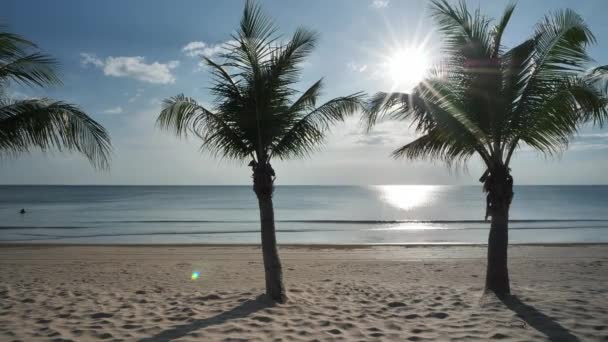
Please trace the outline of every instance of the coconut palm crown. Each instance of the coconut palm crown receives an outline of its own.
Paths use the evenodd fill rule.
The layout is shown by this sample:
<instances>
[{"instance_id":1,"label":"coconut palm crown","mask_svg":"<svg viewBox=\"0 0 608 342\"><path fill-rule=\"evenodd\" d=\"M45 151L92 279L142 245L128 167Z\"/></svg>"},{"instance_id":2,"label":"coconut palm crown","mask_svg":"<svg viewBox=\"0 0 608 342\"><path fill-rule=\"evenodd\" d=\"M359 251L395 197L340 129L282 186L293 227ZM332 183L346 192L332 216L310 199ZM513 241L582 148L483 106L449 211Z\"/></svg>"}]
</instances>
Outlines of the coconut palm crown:
<instances>
[{"instance_id":1,"label":"coconut palm crown","mask_svg":"<svg viewBox=\"0 0 608 342\"><path fill-rule=\"evenodd\" d=\"M52 149L77 151L83 154L96 167L105 168L109 166L110 138L105 129L75 105L46 98L36 99L13 99L9 96L8 88L11 83L27 86L42 87L61 83L56 71L57 63L54 59L40 52L35 44L18 35L0 31L0 157L13 156L28 152L35 148L45 151Z\"/></svg>"},{"instance_id":2,"label":"coconut palm crown","mask_svg":"<svg viewBox=\"0 0 608 342\"><path fill-rule=\"evenodd\" d=\"M531 37L509 49L500 42L515 8L514 4L509 5L496 23L476 10L471 14L464 1L454 6L444 0L434 0L431 6L433 17L443 38L443 61L410 93L376 93L370 101L364 118L369 129L380 120L411 120L413 126L422 136L392 152L394 157L427 158L445 161L450 165L461 165L473 156L479 157L488 169L480 179L487 194L487 211L492 220L489 239L486 289L500 295L511 293L507 265L508 221L509 209L513 195L513 179L510 173L510 164L515 151L522 146L527 146L543 154L552 155L564 150L582 123L592 121L601 125L606 120L608 100L605 87L601 86L606 67L590 68L593 62L586 50L595 40L593 34L579 15L571 10L562 10L548 15L537 24Z\"/></svg>"},{"instance_id":3,"label":"coconut palm crown","mask_svg":"<svg viewBox=\"0 0 608 342\"><path fill-rule=\"evenodd\" d=\"M216 98L212 107L206 107L181 94L166 100L157 121L160 128L171 131L178 136L194 135L202 140L202 149L224 158L250 161L253 172L254 189L259 201L262 230L262 242L266 275L266 293L276 301L285 301L285 294L281 278L281 267L276 249L272 196L275 173L271 165L272 158L285 159L306 156L317 148L323 141L330 126L361 108L362 94L358 93L332 99L318 106L324 82L320 80L302 92L296 91L295 86L300 77L302 62L310 55L317 41L317 34L299 27L287 42L281 42L273 23L253 1L247 1L239 27L228 47L219 57L221 63L206 57L202 57L212 76L211 94Z\"/></svg>"}]
</instances>

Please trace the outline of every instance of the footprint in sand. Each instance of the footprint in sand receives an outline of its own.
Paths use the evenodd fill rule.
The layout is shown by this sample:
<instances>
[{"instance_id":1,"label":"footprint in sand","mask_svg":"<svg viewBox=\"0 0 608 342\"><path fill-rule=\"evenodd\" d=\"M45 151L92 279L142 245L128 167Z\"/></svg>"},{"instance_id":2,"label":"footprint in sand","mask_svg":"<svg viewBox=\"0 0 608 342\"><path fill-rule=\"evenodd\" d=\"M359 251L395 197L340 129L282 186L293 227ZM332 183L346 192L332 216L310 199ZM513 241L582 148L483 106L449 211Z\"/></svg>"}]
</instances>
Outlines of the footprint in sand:
<instances>
[{"instance_id":1,"label":"footprint in sand","mask_svg":"<svg viewBox=\"0 0 608 342\"><path fill-rule=\"evenodd\" d=\"M101 333L103 334L99 334L98 333L97 338L102 339L108 339L113 337L113 335L109 333Z\"/></svg>"},{"instance_id":2,"label":"footprint in sand","mask_svg":"<svg viewBox=\"0 0 608 342\"><path fill-rule=\"evenodd\" d=\"M505 339L509 337L510 336L499 333L497 333L493 335L489 338L492 339Z\"/></svg>"},{"instance_id":3,"label":"footprint in sand","mask_svg":"<svg viewBox=\"0 0 608 342\"><path fill-rule=\"evenodd\" d=\"M210 295L202 296L198 297L197 299L204 301L209 300L218 300L222 298L218 295L214 294L208 294Z\"/></svg>"},{"instance_id":4,"label":"footprint in sand","mask_svg":"<svg viewBox=\"0 0 608 342\"><path fill-rule=\"evenodd\" d=\"M91 315L91 318L96 319L105 318L109 318L113 317L113 314L109 313L99 312L100 313L95 313Z\"/></svg>"},{"instance_id":5,"label":"footprint in sand","mask_svg":"<svg viewBox=\"0 0 608 342\"><path fill-rule=\"evenodd\" d=\"M274 320L270 317L264 316L255 316L251 318L253 319L264 323L268 323L273 321Z\"/></svg>"},{"instance_id":6,"label":"footprint in sand","mask_svg":"<svg viewBox=\"0 0 608 342\"><path fill-rule=\"evenodd\" d=\"M428 317L433 318L443 319L449 316L447 313L441 312L431 312L424 317Z\"/></svg>"},{"instance_id":7,"label":"footprint in sand","mask_svg":"<svg viewBox=\"0 0 608 342\"><path fill-rule=\"evenodd\" d=\"M389 307L393 308L398 307L402 307L406 306L406 304L402 302L391 302L387 304Z\"/></svg>"},{"instance_id":8,"label":"footprint in sand","mask_svg":"<svg viewBox=\"0 0 608 342\"><path fill-rule=\"evenodd\" d=\"M335 335L343 334L342 333L342 331L338 329L330 329L332 330L328 330L328 333Z\"/></svg>"},{"instance_id":9,"label":"footprint in sand","mask_svg":"<svg viewBox=\"0 0 608 342\"><path fill-rule=\"evenodd\" d=\"M131 324L126 324L121 327L124 329L136 329L141 327L141 325Z\"/></svg>"}]
</instances>

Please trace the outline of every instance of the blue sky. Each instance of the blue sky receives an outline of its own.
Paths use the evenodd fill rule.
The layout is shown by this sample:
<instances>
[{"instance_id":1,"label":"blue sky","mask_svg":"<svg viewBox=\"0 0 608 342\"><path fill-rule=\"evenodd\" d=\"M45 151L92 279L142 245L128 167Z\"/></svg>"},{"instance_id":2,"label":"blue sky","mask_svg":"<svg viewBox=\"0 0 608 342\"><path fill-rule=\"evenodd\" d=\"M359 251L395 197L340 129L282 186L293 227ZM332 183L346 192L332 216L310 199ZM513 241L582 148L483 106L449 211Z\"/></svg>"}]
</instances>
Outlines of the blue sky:
<instances>
[{"instance_id":1,"label":"blue sky","mask_svg":"<svg viewBox=\"0 0 608 342\"><path fill-rule=\"evenodd\" d=\"M54 153L45 155L35 152L16 159L0 160L0 182L6 184L250 184L250 171L243 162L217 160L200 151L198 141L181 141L153 127L162 99L183 93L205 103L212 102L206 91L210 76L199 64L198 54L214 55L237 26L245 1L203 1L117 0L95 1L66 0L56 1L0 0L0 21L12 31L27 37L60 61L63 86L45 89L10 88L13 97L46 96L78 104L110 131L114 147L110 172L95 171L79 155ZM430 59L437 57L441 38L434 32L426 1L368 0L332 0L289 1L269 0L260 3L286 36L301 25L320 32L321 39L316 50L304 66L302 88L324 76L327 98L359 91L373 92L391 89L394 83L385 71L386 58L398 49L423 44ZM482 171L480 163L473 159L466 171L449 171L443 164L421 161L391 160L388 153L415 136L404 123L388 123L366 136L357 122L357 117L337 126L320 152L307 159L275 163L279 184L475 184ZM517 184L608 184L608 129L584 128L573 142L570 149L557 158L547 159L535 152L523 150L517 154L512 167ZM599 63L608 64L608 27L605 23L607 1L520 1L504 39L506 45L511 46L529 36L535 23L551 10L570 7L583 16L597 37L598 44L591 48L591 54ZM481 6L483 12L497 18L507 1L469 1L472 7Z\"/></svg>"}]
</instances>

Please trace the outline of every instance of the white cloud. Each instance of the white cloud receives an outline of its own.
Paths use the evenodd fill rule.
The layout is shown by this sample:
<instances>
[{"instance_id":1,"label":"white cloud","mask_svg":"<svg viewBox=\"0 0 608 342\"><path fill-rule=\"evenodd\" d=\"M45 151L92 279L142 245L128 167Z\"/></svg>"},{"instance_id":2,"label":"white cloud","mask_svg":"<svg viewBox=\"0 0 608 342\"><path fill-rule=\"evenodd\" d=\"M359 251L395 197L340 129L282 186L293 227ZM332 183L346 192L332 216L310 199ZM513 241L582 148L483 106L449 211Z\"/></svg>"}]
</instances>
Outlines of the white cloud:
<instances>
[{"instance_id":1,"label":"white cloud","mask_svg":"<svg viewBox=\"0 0 608 342\"><path fill-rule=\"evenodd\" d=\"M373 0L370 6L377 9L384 8L388 7L389 3L389 0Z\"/></svg>"},{"instance_id":2,"label":"white cloud","mask_svg":"<svg viewBox=\"0 0 608 342\"><path fill-rule=\"evenodd\" d=\"M204 56L210 58L215 56L224 51L228 50L237 43L235 40L231 40L216 44L210 44L200 41L194 41L189 43L182 48L182 52L184 52L187 56L191 57L195 57Z\"/></svg>"},{"instance_id":3,"label":"white cloud","mask_svg":"<svg viewBox=\"0 0 608 342\"><path fill-rule=\"evenodd\" d=\"M365 64L359 64L352 62L351 62L347 64L347 67L352 70L358 72L364 72L367 70L368 66Z\"/></svg>"},{"instance_id":4,"label":"white cloud","mask_svg":"<svg viewBox=\"0 0 608 342\"><path fill-rule=\"evenodd\" d=\"M81 64L87 66L85 65L91 64L97 67L103 67L104 64L102 60L97 57L96 55L88 53L80 53L81 59Z\"/></svg>"},{"instance_id":5,"label":"white cloud","mask_svg":"<svg viewBox=\"0 0 608 342\"><path fill-rule=\"evenodd\" d=\"M118 107L110 108L104 111L104 113L109 114L119 114L123 112L123 108L120 106L116 106Z\"/></svg>"},{"instance_id":6,"label":"white cloud","mask_svg":"<svg viewBox=\"0 0 608 342\"><path fill-rule=\"evenodd\" d=\"M179 61L170 61L167 63L162 63L156 62L149 64L145 64L145 58L140 56L136 56L132 57L109 57L106 59L103 71L105 75L119 77L131 77L144 82L160 84L175 83L175 78L170 71L179 65Z\"/></svg>"},{"instance_id":7,"label":"white cloud","mask_svg":"<svg viewBox=\"0 0 608 342\"><path fill-rule=\"evenodd\" d=\"M144 82L159 84L175 83L175 78L171 71L179 66L179 61L174 60L166 63L153 62L149 64L145 62L145 57L139 56L123 57L108 57L104 60L100 59L96 55L88 53L81 53L81 64L86 65L90 64L103 69L104 75L118 77L130 77L138 80Z\"/></svg>"},{"instance_id":8,"label":"white cloud","mask_svg":"<svg viewBox=\"0 0 608 342\"><path fill-rule=\"evenodd\" d=\"M207 44L203 42L198 41L194 41L189 43L182 48L182 51L187 55L192 57L197 55L199 54L194 51L198 51L206 48Z\"/></svg>"}]
</instances>

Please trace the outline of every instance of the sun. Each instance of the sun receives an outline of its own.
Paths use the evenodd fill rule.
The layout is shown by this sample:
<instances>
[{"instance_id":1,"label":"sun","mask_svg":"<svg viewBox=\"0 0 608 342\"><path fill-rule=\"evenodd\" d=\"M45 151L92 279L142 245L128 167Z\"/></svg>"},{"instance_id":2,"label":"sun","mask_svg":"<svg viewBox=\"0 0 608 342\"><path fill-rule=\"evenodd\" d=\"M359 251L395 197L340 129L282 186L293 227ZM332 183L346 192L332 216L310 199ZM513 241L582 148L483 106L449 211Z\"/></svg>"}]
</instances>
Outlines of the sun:
<instances>
[{"instance_id":1,"label":"sun","mask_svg":"<svg viewBox=\"0 0 608 342\"><path fill-rule=\"evenodd\" d=\"M409 90L422 81L426 75L430 65L430 56L424 48L420 47L408 47L394 50L386 59L385 66L385 72L392 81L392 86L393 90Z\"/></svg>"}]
</instances>

